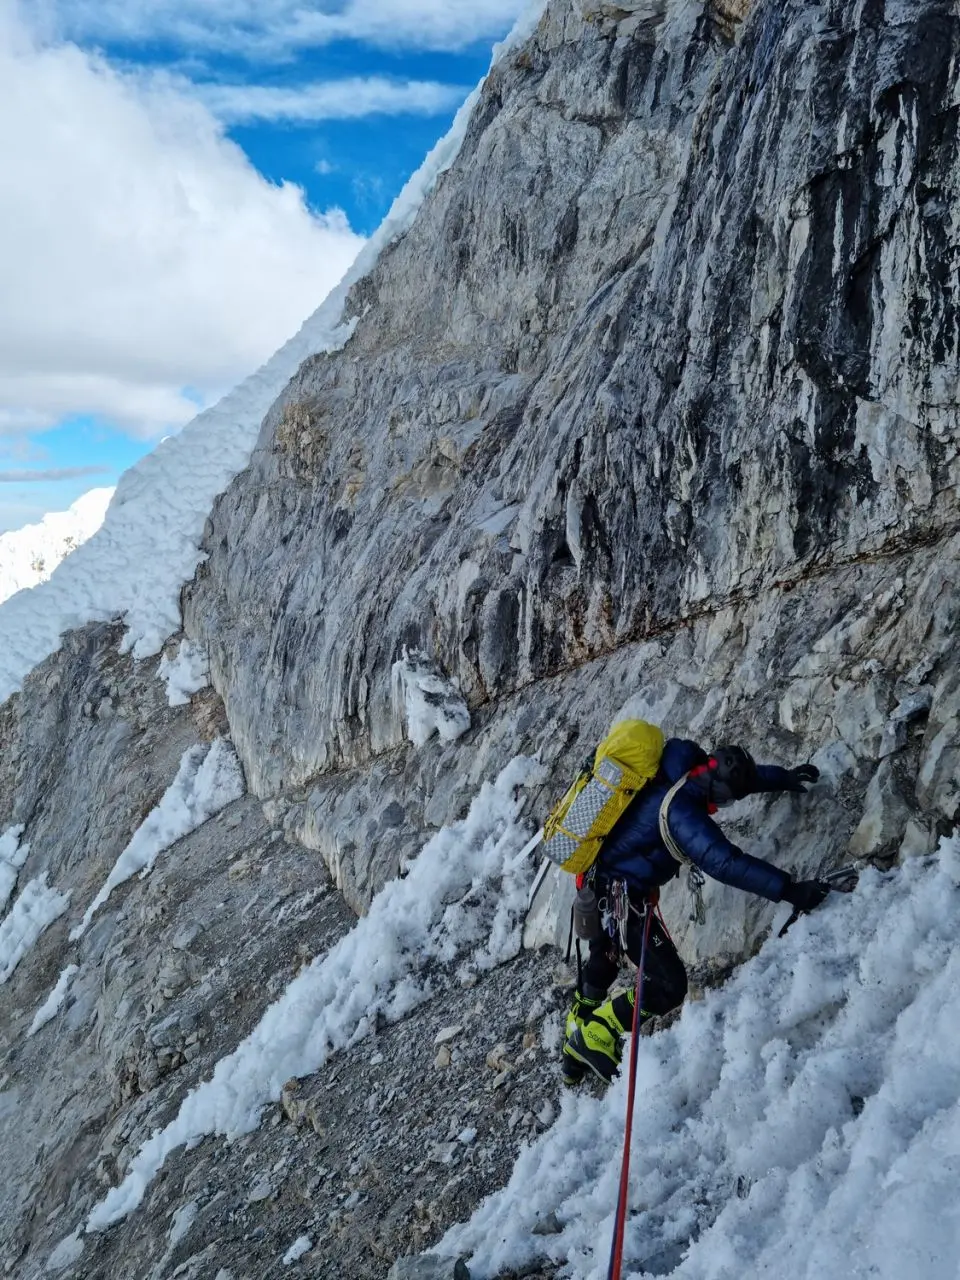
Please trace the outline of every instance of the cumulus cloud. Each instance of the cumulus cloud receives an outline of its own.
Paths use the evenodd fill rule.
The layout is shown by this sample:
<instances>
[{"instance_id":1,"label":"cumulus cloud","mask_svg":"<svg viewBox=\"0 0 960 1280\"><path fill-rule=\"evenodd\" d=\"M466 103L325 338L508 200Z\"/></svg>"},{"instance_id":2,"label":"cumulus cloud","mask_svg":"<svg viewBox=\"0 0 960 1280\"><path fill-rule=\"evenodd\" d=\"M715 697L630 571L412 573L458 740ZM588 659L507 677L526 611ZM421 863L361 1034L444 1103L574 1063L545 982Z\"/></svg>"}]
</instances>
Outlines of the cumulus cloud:
<instances>
[{"instance_id":1,"label":"cumulus cloud","mask_svg":"<svg viewBox=\"0 0 960 1280\"><path fill-rule=\"evenodd\" d=\"M0 432L51 424L65 414L94 413L143 436L153 436L194 416L198 399L210 400L255 368L292 334L342 275L362 244L341 212L312 213L297 186L273 186L260 176L206 106L169 79L129 74L69 43L43 44L19 17L10 0L0 0L0 282Z\"/></svg>"},{"instance_id":2,"label":"cumulus cloud","mask_svg":"<svg viewBox=\"0 0 960 1280\"><path fill-rule=\"evenodd\" d=\"M136 42L151 38L175 42L191 49L277 56L343 39L366 41L390 48L397 47L455 50L505 32L524 9L528 0L470 0L469 4L441 0L374 0L273 0L267 6L259 0L168 0L162 5L149 0L36 0L50 22L74 37Z\"/></svg>"},{"instance_id":3,"label":"cumulus cloud","mask_svg":"<svg viewBox=\"0 0 960 1280\"><path fill-rule=\"evenodd\" d=\"M248 123L254 120L299 123L362 118L380 114L392 115L407 114L431 116L452 110L462 104L470 88L429 81L398 81L378 77L353 77L298 86L284 87L213 83L197 85L184 91L194 92L213 114L226 123Z\"/></svg>"}]
</instances>

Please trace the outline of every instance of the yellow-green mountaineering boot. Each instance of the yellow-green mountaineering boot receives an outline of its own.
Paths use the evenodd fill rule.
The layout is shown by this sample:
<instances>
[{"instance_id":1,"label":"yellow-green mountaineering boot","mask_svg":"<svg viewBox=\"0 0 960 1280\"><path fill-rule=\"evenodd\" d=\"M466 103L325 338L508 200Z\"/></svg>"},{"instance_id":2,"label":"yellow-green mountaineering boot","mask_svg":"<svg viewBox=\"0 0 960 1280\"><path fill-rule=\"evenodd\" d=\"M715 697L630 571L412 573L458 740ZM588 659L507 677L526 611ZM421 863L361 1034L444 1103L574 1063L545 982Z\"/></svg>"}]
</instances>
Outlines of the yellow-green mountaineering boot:
<instances>
[{"instance_id":1,"label":"yellow-green mountaineering boot","mask_svg":"<svg viewBox=\"0 0 960 1280\"><path fill-rule=\"evenodd\" d=\"M632 1029L633 1019L634 991L624 992L596 1007L589 1018L576 1025L568 1035L564 1045L564 1057L572 1067L579 1066L581 1070L588 1069L606 1083L618 1073L622 1054L621 1042L623 1035Z\"/></svg>"},{"instance_id":2,"label":"yellow-green mountaineering boot","mask_svg":"<svg viewBox=\"0 0 960 1280\"><path fill-rule=\"evenodd\" d=\"M602 999L602 995L595 998L587 997L578 988L574 993L572 1005L566 1019L565 1036L562 1052L563 1084L571 1086L578 1084L582 1079L586 1069L583 1063L568 1055L567 1046L574 1032L580 1029L599 1007Z\"/></svg>"}]
</instances>

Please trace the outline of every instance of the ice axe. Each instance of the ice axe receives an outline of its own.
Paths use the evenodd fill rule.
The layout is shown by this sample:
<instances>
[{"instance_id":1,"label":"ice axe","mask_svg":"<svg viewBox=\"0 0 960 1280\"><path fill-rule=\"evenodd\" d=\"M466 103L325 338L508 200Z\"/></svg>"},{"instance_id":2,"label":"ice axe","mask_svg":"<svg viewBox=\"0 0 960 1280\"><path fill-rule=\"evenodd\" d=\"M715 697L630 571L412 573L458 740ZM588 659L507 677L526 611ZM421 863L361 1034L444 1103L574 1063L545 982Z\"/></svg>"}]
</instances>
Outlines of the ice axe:
<instances>
[{"instance_id":1,"label":"ice axe","mask_svg":"<svg viewBox=\"0 0 960 1280\"><path fill-rule=\"evenodd\" d=\"M857 886L862 868L860 864L852 864L826 873L818 874L814 877L817 882L827 886L832 892L852 893ZM791 927L803 913L795 907L790 916L778 933L778 938L783 938Z\"/></svg>"},{"instance_id":2,"label":"ice axe","mask_svg":"<svg viewBox=\"0 0 960 1280\"><path fill-rule=\"evenodd\" d=\"M550 868L553 864L550 860L545 858L528 894L526 914L529 913ZM532 856L544 839L544 831L542 827L520 852L517 858L518 863L524 859Z\"/></svg>"}]
</instances>

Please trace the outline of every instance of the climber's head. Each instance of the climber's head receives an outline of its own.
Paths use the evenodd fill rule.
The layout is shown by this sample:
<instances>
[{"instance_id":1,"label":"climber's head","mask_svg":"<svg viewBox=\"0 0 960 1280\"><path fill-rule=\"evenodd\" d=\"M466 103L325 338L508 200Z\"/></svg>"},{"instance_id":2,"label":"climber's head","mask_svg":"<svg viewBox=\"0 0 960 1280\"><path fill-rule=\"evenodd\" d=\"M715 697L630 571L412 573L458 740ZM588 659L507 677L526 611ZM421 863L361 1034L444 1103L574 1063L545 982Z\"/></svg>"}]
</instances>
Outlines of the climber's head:
<instances>
[{"instance_id":1,"label":"climber's head","mask_svg":"<svg viewBox=\"0 0 960 1280\"><path fill-rule=\"evenodd\" d=\"M750 753L743 747L736 745L721 745L711 755L706 776L709 782L709 799L716 804L722 804L742 798L753 791L756 778L756 765Z\"/></svg>"}]
</instances>

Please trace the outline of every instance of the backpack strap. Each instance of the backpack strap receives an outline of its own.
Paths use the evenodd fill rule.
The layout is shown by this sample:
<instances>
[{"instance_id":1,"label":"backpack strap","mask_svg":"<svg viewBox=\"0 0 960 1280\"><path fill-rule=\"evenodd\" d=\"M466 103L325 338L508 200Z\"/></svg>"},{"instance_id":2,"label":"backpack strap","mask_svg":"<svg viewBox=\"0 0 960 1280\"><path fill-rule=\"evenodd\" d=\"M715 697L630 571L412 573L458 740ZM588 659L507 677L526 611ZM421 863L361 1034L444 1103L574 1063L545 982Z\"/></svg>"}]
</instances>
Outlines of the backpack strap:
<instances>
[{"instance_id":1,"label":"backpack strap","mask_svg":"<svg viewBox=\"0 0 960 1280\"><path fill-rule=\"evenodd\" d=\"M663 842L671 856L678 862L688 867L693 865L692 861L686 853L680 848L669 829L668 820L669 810L673 800L691 776L688 770L669 790L662 801L659 811L659 832Z\"/></svg>"},{"instance_id":2,"label":"backpack strap","mask_svg":"<svg viewBox=\"0 0 960 1280\"><path fill-rule=\"evenodd\" d=\"M659 832L664 845L671 857L687 868L687 884L693 898L693 913L690 918L701 926L705 921L705 906L703 898L704 874L698 865L682 850L669 829L668 817L672 801L694 772L691 770L683 775L669 790L661 803L658 820Z\"/></svg>"}]
</instances>

